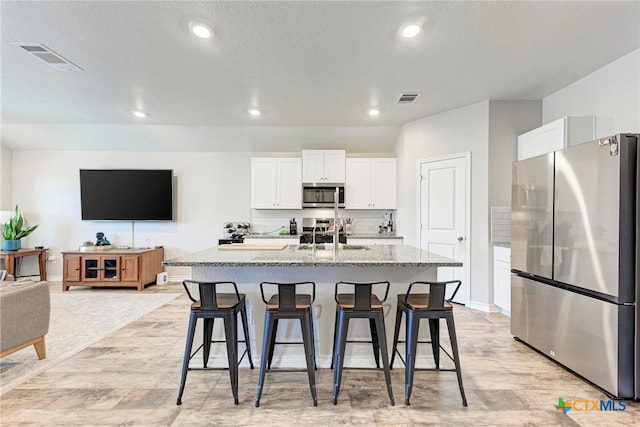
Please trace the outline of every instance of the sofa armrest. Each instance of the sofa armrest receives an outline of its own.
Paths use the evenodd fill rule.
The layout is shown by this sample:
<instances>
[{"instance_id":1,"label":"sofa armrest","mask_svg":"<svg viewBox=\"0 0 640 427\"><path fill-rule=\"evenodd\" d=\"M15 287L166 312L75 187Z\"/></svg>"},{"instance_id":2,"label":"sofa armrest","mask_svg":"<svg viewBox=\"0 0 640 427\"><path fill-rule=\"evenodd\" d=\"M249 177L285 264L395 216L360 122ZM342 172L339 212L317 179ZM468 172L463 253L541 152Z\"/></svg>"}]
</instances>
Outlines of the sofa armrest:
<instances>
[{"instance_id":1,"label":"sofa armrest","mask_svg":"<svg viewBox=\"0 0 640 427\"><path fill-rule=\"evenodd\" d=\"M34 282L3 282L0 286L0 352L4 351L29 341L46 335L49 329L50 315L50 295L48 283L44 281Z\"/></svg>"}]
</instances>

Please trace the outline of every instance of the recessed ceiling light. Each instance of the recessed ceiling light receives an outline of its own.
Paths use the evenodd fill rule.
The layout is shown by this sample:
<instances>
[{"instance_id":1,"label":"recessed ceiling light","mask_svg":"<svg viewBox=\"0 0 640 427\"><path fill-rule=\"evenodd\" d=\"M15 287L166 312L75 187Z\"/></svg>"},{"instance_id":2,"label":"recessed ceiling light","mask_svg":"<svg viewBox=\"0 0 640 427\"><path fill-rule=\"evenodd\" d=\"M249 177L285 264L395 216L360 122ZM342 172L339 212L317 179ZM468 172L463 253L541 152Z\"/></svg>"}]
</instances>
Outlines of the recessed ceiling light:
<instances>
[{"instance_id":1,"label":"recessed ceiling light","mask_svg":"<svg viewBox=\"0 0 640 427\"><path fill-rule=\"evenodd\" d=\"M213 30L207 25L201 22L191 21L189 24L189 28L194 35L200 38L207 39L213 37Z\"/></svg>"},{"instance_id":2,"label":"recessed ceiling light","mask_svg":"<svg viewBox=\"0 0 640 427\"><path fill-rule=\"evenodd\" d=\"M380 112L377 108L372 108L368 110L368 115L371 116L377 116L381 113Z\"/></svg>"},{"instance_id":3,"label":"recessed ceiling light","mask_svg":"<svg viewBox=\"0 0 640 427\"><path fill-rule=\"evenodd\" d=\"M412 38L416 36L420 31L421 29L419 25L415 24L410 24L403 28L402 32L402 36L406 38Z\"/></svg>"},{"instance_id":4,"label":"recessed ceiling light","mask_svg":"<svg viewBox=\"0 0 640 427\"><path fill-rule=\"evenodd\" d=\"M147 117L147 114L143 111L139 110L136 110L132 111L132 113L133 115L139 118L143 118Z\"/></svg>"},{"instance_id":5,"label":"recessed ceiling light","mask_svg":"<svg viewBox=\"0 0 640 427\"><path fill-rule=\"evenodd\" d=\"M256 117L261 115L261 111L260 110L256 108L253 108L249 110L249 114Z\"/></svg>"}]
</instances>

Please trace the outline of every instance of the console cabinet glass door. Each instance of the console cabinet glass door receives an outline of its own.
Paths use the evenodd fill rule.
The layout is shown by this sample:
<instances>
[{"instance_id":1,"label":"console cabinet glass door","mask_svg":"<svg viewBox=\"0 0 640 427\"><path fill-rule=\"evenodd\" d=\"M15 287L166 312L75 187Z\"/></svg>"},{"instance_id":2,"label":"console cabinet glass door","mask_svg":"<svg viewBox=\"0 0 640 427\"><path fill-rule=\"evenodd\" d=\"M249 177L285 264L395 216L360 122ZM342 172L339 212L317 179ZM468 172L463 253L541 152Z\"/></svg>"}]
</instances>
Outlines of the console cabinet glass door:
<instances>
[{"instance_id":1,"label":"console cabinet glass door","mask_svg":"<svg viewBox=\"0 0 640 427\"><path fill-rule=\"evenodd\" d=\"M82 258L83 264L83 281L119 281L120 279L119 269L120 261L119 257L109 256L85 256Z\"/></svg>"}]
</instances>

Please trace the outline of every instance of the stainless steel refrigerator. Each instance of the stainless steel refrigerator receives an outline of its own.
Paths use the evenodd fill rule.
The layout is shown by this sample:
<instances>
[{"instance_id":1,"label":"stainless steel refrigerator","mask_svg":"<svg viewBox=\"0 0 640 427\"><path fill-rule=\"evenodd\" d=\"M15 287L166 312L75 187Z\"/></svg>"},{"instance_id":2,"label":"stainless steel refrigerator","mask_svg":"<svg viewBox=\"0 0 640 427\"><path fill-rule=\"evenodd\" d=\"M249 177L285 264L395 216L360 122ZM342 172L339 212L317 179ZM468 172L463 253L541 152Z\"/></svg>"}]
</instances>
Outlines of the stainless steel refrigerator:
<instances>
[{"instance_id":1,"label":"stainless steel refrigerator","mask_svg":"<svg viewBox=\"0 0 640 427\"><path fill-rule=\"evenodd\" d=\"M513 163L512 188L512 232L511 331L514 336L588 380L614 397L639 399L640 395L639 318L636 302L638 292L639 228L638 141L640 134L621 134Z\"/></svg>"}]
</instances>

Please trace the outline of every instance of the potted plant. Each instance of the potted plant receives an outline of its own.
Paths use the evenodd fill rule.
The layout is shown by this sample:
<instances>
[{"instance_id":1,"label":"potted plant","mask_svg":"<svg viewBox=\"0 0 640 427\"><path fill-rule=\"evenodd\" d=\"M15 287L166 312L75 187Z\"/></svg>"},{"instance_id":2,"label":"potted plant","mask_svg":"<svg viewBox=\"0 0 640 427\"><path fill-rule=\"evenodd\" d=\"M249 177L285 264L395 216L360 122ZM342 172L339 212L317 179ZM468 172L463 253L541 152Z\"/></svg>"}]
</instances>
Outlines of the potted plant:
<instances>
[{"instance_id":1,"label":"potted plant","mask_svg":"<svg viewBox=\"0 0 640 427\"><path fill-rule=\"evenodd\" d=\"M24 228L24 219L17 204L15 210L15 215L9 219L6 223L2 225L2 229L3 241L2 250L7 251L18 251L21 247L21 239L27 236L37 229L38 225L35 225L30 227Z\"/></svg>"}]
</instances>

